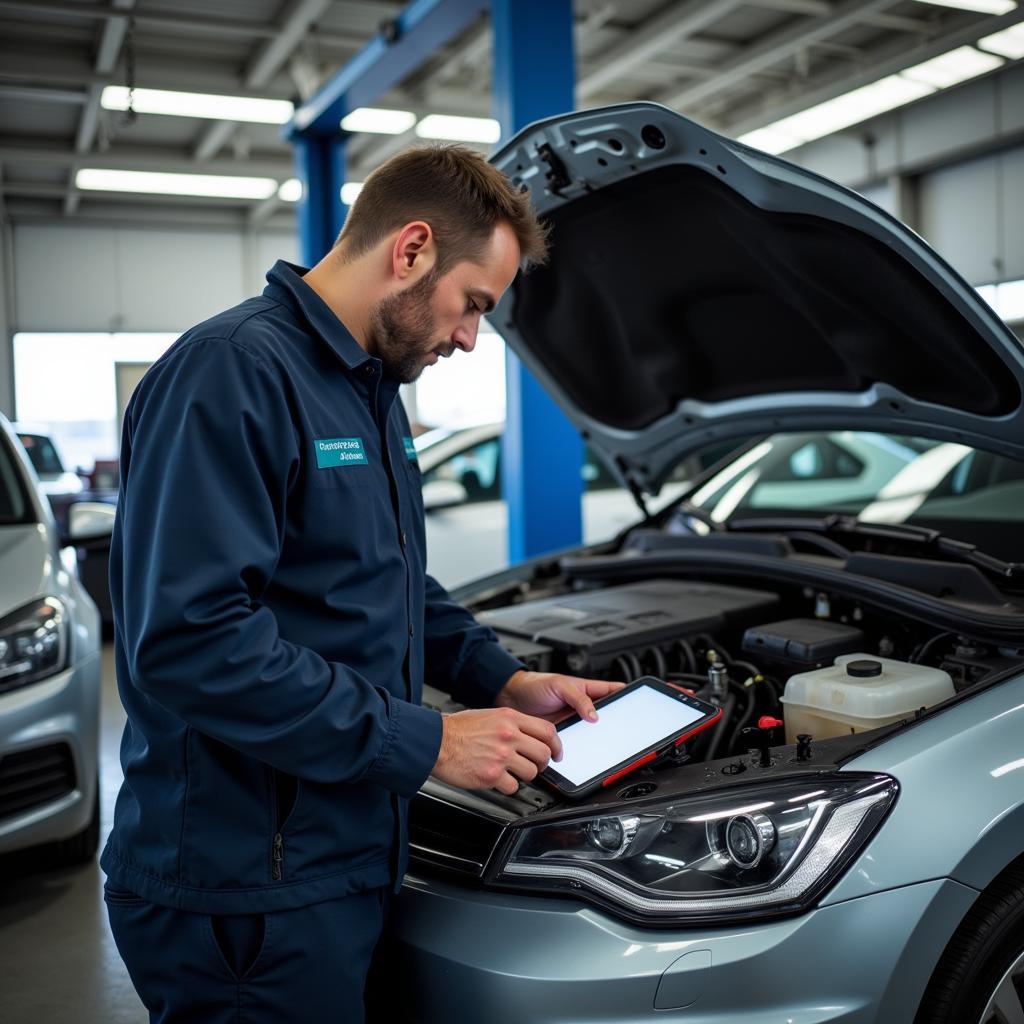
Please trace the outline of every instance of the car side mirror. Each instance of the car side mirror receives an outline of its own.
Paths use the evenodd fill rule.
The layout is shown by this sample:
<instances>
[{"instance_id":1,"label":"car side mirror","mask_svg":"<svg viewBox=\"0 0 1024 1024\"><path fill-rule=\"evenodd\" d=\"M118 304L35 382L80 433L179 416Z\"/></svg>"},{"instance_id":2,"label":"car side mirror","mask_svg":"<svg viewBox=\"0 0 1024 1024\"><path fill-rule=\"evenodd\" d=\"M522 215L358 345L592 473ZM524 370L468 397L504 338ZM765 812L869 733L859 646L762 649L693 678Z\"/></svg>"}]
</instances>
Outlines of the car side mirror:
<instances>
[{"instance_id":1,"label":"car side mirror","mask_svg":"<svg viewBox=\"0 0 1024 1024\"><path fill-rule=\"evenodd\" d=\"M469 497L466 489L460 482L449 480L433 480L423 485L422 492L425 510L429 512L457 506L465 503Z\"/></svg>"},{"instance_id":2,"label":"car side mirror","mask_svg":"<svg viewBox=\"0 0 1024 1024\"><path fill-rule=\"evenodd\" d=\"M99 502L76 502L69 507L66 543L78 546L94 542L109 540L113 530L116 512L116 505Z\"/></svg>"}]
</instances>

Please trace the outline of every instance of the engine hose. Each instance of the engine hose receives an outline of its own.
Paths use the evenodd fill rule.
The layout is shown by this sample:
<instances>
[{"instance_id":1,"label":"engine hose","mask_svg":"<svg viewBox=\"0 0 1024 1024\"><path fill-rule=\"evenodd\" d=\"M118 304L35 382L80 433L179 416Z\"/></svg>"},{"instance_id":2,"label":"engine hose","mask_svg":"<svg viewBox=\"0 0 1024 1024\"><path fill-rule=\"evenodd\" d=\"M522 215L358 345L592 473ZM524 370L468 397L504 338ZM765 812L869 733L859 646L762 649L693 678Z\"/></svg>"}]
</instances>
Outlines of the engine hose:
<instances>
[{"instance_id":1,"label":"engine hose","mask_svg":"<svg viewBox=\"0 0 1024 1024\"><path fill-rule=\"evenodd\" d=\"M633 653L628 653L623 656L626 660L632 672L631 681L640 678L645 674L638 658Z\"/></svg>"},{"instance_id":2,"label":"engine hose","mask_svg":"<svg viewBox=\"0 0 1024 1024\"><path fill-rule=\"evenodd\" d=\"M704 760L709 761L714 760L736 705L736 698L731 694L726 697L722 705L722 715L712 732L711 739Z\"/></svg>"},{"instance_id":3,"label":"engine hose","mask_svg":"<svg viewBox=\"0 0 1024 1024\"><path fill-rule=\"evenodd\" d=\"M693 673L697 673L697 660L693 649L687 640L681 638L676 642L684 660L684 670Z\"/></svg>"},{"instance_id":4,"label":"engine hose","mask_svg":"<svg viewBox=\"0 0 1024 1024\"><path fill-rule=\"evenodd\" d=\"M634 677L630 676L630 667L624 655L618 655L612 662L611 666L613 674L618 677L615 681L621 681L625 683L631 683Z\"/></svg>"},{"instance_id":5,"label":"engine hose","mask_svg":"<svg viewBox=\"0 0 1024 1024\"><path fill-rule=\"evenodd\" d=\"M742 660L732 660L731 665L740 668L747 672L749 677L755 677L763 674L760 669L759 669L750 662Z\"/></svg>"},{"instance_id":6,"label":"engine hose","mask_svg":"<svg viewBox=\"0 0 1024 1024\"><path fill-rule=\"evenodd\" d=\"M747 704L745 711L736 723L731 736L727 752L735 750L735 744L743 729L747 727L754 714L756 707L756 696L754 692L749 692Z\"/></svg>"},{"instance_id":7,"label":"engine hose","mask_svg":"<svg viewBox=\"0 0 1024 1024\"><path fill-rule=\"evenodd\" d=\"M666 681L693 683L700 687L706 686L708 681L706 677L695 673L675 672L668 672L665 677Z\"/></svg>"},{"instance_id":8,"label":"engine hose","mask_svg":"<svg viewBox=\"0 0 1024 1024\"><path fill-rule=\"evenodd\" d=\"M667 672L667 663L663 652L656 646L652 646L645 651L645 657L649 657L653 660L655 668L654 674L661 679L665 679Z\"/></svg>"}]
</instances>

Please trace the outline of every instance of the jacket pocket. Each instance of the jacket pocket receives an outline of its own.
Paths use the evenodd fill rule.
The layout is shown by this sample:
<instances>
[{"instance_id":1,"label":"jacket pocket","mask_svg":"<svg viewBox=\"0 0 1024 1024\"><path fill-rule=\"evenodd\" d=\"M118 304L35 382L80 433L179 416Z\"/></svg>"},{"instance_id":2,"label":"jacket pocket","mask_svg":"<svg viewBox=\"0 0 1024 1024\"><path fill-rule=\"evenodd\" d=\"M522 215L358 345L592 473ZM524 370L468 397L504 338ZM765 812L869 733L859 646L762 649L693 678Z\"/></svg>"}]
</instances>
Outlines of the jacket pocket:
<instances>
[{"instance_id":1,"label":"jacket pocket","mask_svg":"<svg viewBox=\"0 0 1024 1024\"><path fill-rule=\"evenodd\" d=\"M283 831L294 809L298 796L299 779L287 773L272 768L270 785L273 808L273 832L271 846L271 877L273 881L281 881L284 873L284 848Z\"/></svg>"},{"instance_id":2,"label":"jacket pocket","mask_svg":"<svg viewBox=\"0 0 1024 1024\"><path fill-rule=\"evenodd\" d=\"M131 891L116 888L105 882L103 889L103 897L106 903L116 905L135 905L142 904L146 902L143 898Z\"/></svg>"}]
</instances>

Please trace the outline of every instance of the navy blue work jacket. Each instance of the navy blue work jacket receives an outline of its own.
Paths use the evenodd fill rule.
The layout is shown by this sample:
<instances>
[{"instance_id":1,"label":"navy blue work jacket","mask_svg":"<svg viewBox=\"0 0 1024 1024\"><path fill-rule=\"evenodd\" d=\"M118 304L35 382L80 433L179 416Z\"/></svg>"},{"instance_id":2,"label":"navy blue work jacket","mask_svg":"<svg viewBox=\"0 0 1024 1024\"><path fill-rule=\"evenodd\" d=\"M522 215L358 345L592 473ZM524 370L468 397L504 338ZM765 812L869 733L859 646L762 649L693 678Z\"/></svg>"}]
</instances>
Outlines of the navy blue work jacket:
<instances>
[{"instance_id":1,"label":"navy blue work jacket","mask_svg":"<svg viewBox=\"0 0 1024 1024\"><path fill-rule=\"evenodd\" d=\"M441 738L440 713L420 706L424 680L470 705L487 705L520 664L425 572L425 539L419 470L398 389L303 279L304 269L277 262L262 294L187 331L144 376L127 409L121 447L121 488L109 563L118 685L128 715L120 753L125 775L101 864L113 883L154 902L200 913L250 913L292 908L371 887L398 885L406 867L406 805L435 765Z\"/></svg>"}]
</instances>

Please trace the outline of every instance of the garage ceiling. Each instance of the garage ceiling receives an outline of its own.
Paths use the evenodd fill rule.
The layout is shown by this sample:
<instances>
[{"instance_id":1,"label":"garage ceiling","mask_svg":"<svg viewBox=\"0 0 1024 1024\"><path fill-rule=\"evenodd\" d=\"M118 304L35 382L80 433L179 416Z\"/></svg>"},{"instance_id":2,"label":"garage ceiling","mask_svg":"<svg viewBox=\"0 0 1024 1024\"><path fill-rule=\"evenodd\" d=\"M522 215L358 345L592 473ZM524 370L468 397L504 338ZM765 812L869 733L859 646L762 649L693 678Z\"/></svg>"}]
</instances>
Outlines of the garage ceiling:
<instances>
[{"instance_id":1,"label":"garage ceiling","mask_svg":"<svg viewBox=\"0 0 1024 1024\"><path fill-rule=\"evenodd\" d=\"M88 0L0 0L0 201L16 220L61 219L292 227L293 207L281 198L245 200L80 191L73 182L82 167L263 176L282 182L294 175L290 147L280 139L280 126L140 113L134 120L100 105L103 86L116 85L283 99L300 102L349 60L404 4L349 0ZM636 99L656 100L730 135L747 132L976 39L992 26L1024 20L1019 7L1001 16L910 0L576 0L577 102L580 108ZM379 105L426 113L490 116L490 21L485 16L399 88L380 98ZM348 180L359 181L382 160L416 139L412 131L397 136L355 135L348 144Z\"/></svg>"}]
</instances>

